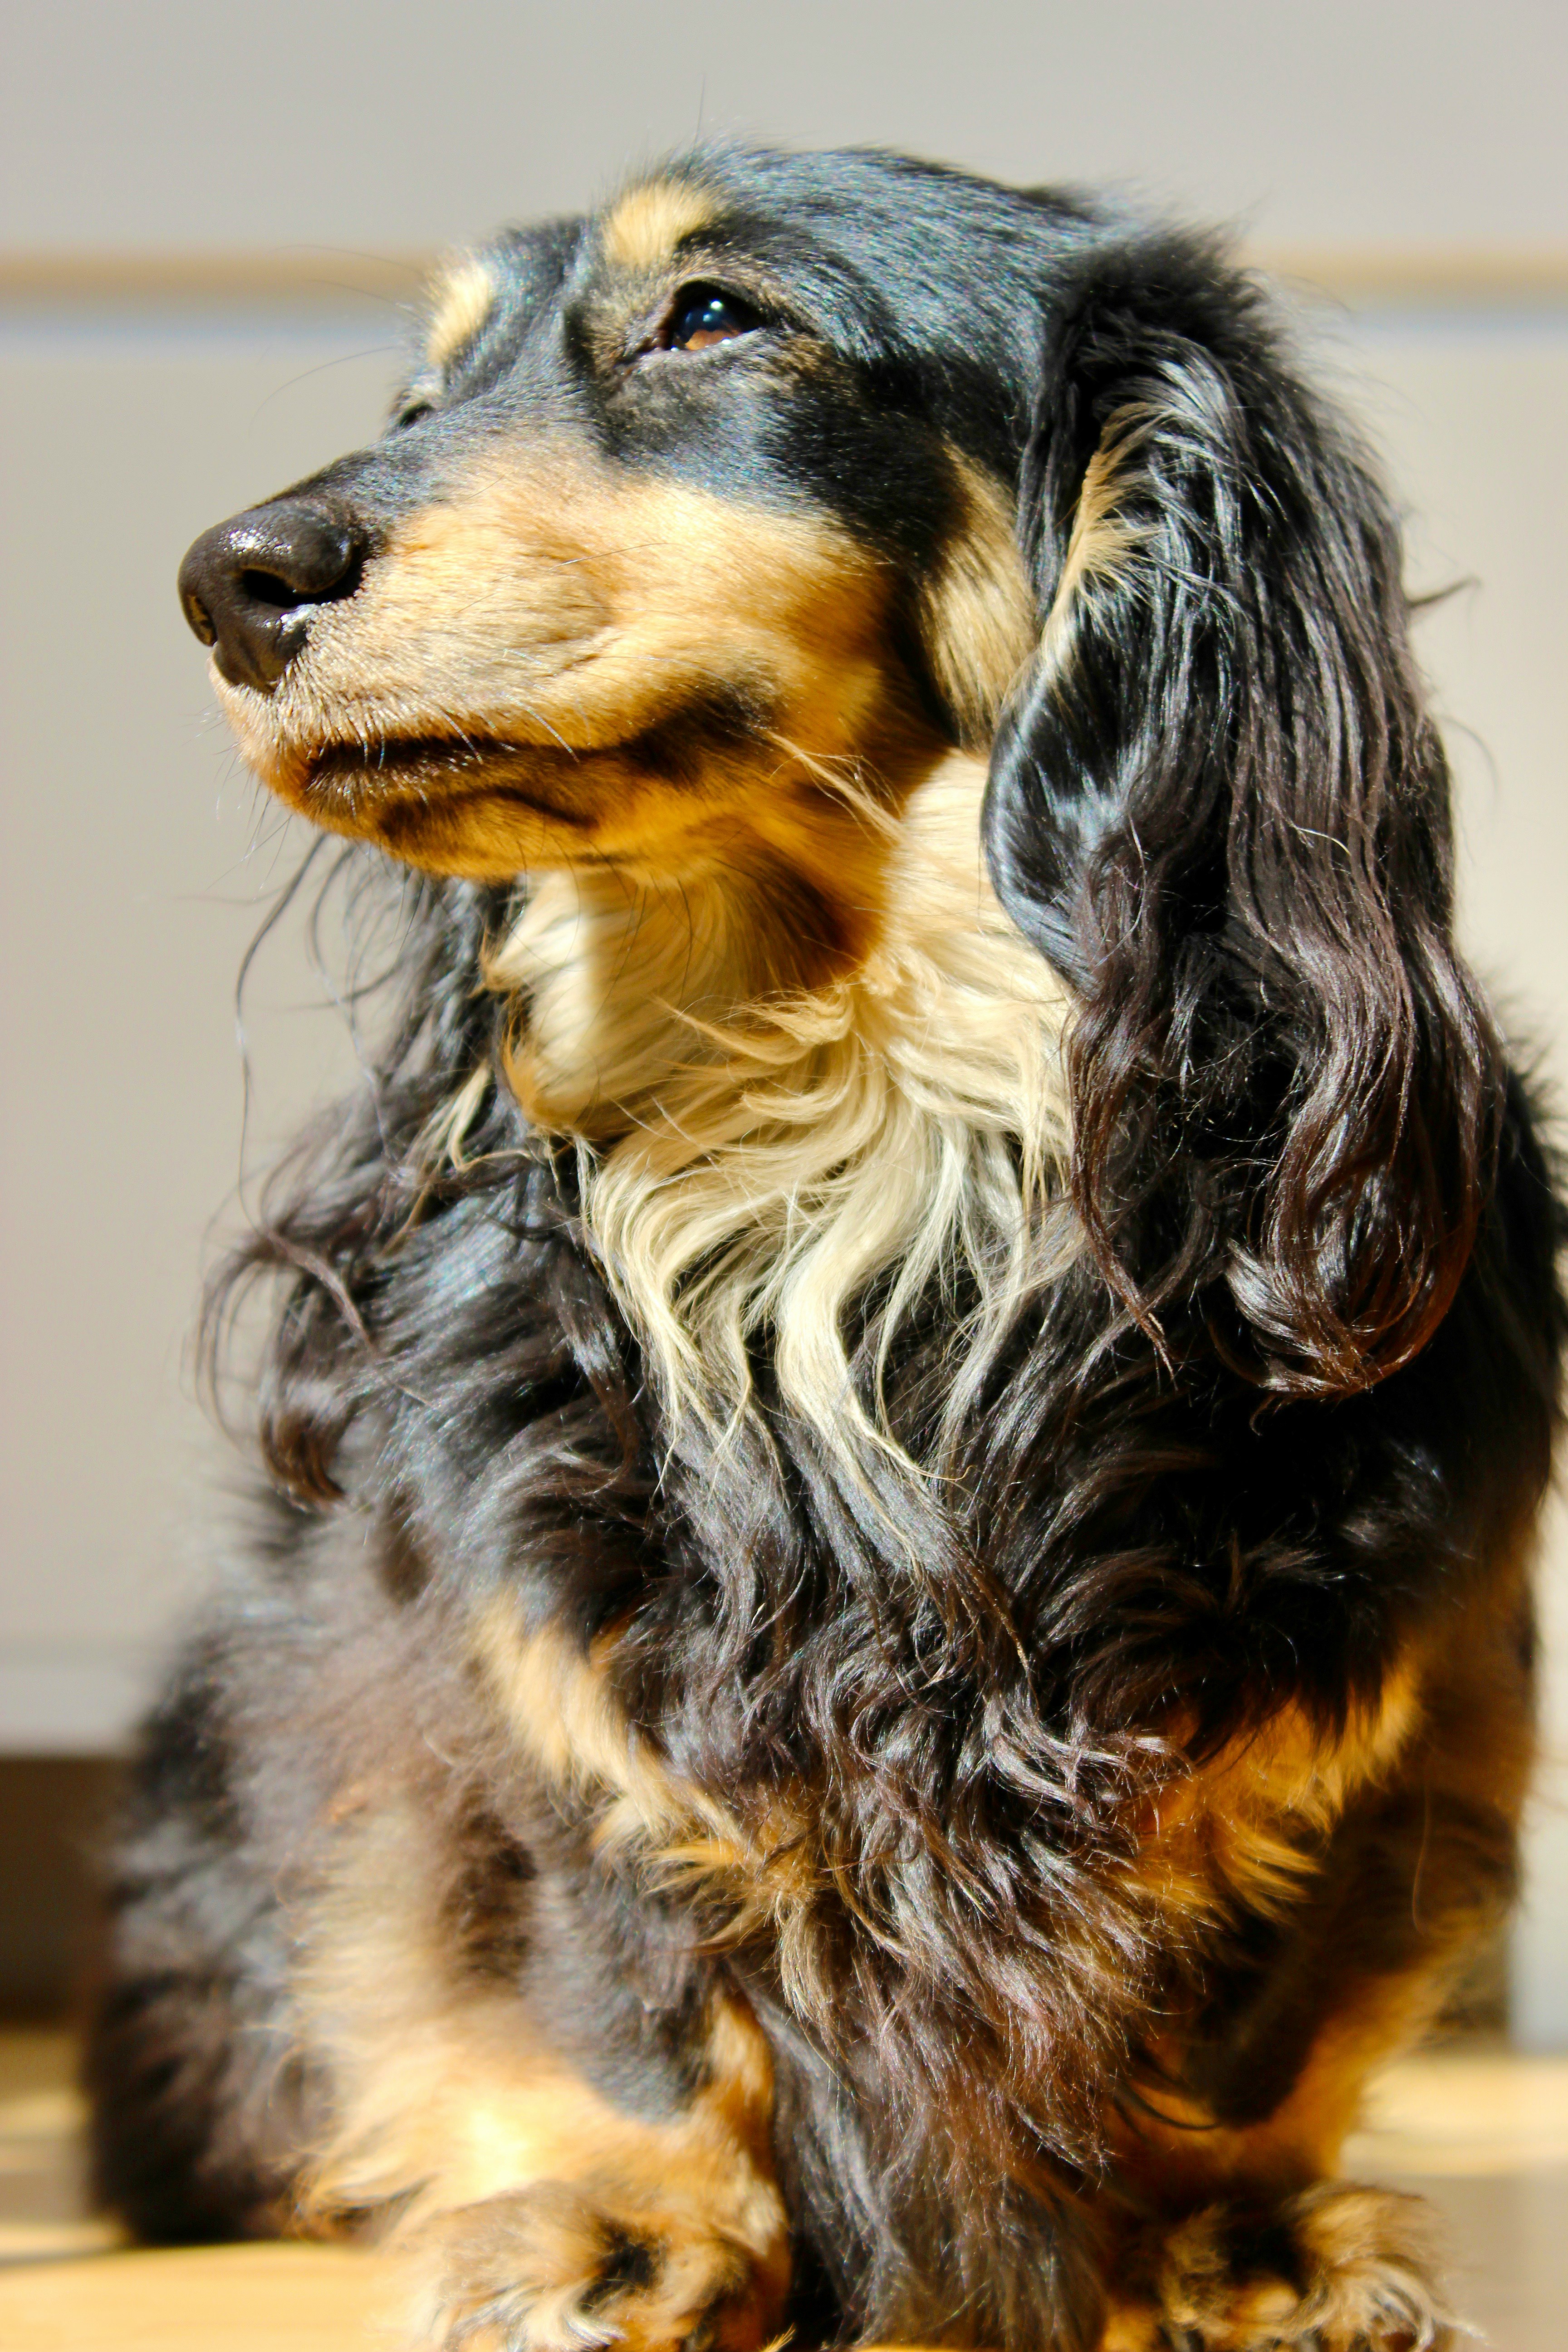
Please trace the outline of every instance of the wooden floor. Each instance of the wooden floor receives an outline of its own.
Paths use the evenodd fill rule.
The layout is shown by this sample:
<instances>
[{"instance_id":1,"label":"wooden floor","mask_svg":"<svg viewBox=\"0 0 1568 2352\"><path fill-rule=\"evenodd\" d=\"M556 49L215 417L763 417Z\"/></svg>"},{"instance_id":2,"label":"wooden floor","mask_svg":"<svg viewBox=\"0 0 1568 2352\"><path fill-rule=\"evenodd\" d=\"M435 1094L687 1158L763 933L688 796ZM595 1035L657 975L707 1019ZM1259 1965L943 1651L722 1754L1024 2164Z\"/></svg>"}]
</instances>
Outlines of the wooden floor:
<instances>
[{"instance_id":1,"label":"wooden floor","mask_svg":"<svg viewBox=\"0 0 1568 2352\"><path fill-rule=\"evenodd\" d=\"M395 2340L380 2268L372 2258L344 2249L272 2246L170 2253L126 2252L83 2210L68 2046L63 2036L0 2034L0 2352L389 2352ZM1347 2170L1421 2190L1438 2208L1457 2303L1493 2352L1564 2352L1568 2345L1568 2061L1469 2050L1428 2057L1394 2070L1376 2093L1365 2131L1347 2152Z\"/></svg>"}]
</instances>

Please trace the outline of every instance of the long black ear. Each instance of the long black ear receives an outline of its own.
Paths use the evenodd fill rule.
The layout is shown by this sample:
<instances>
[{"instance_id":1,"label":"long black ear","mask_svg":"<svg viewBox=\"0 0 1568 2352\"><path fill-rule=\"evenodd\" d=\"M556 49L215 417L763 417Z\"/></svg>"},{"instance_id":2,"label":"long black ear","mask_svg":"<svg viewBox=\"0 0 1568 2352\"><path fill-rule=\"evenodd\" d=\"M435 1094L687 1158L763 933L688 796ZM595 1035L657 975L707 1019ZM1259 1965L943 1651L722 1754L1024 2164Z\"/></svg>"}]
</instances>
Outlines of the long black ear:
<instances>
[{"instance_id":1,"label":"long black ear","mask_svg":"<svg viewBox=\"0 0 1568 2352\"><path fill-rule=\"evenodd\" d=\"M1452 947L1448 775L1409 655L1397 527L1363 459L1294 376L1262 296L1205 241L1163 235L1102 250L1052 315L1020 488L1023 545L1039 603L1040 650L1004 716L985 811L988 855L1003 903L1079 992L1071 1053L1077 1201L1095 1257L1132 1316L1167 1348L1199 1331L1266 1390L1333 1394L1367 1385L1411 1358L1444 1315L1468 1258L1494 1153L1501 1063L1487 1013Z\"/></svg>"}]
</instances>

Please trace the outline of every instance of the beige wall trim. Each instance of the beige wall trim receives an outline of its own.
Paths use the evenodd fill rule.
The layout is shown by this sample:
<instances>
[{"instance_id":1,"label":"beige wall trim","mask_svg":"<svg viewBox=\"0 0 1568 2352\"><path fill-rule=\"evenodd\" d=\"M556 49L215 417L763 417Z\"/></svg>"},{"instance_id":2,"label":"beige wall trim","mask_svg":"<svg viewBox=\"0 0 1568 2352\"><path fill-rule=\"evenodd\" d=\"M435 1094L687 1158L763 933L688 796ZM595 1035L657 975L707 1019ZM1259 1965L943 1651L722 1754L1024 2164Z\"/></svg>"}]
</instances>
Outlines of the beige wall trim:
<instances>
[{"instance_id":1,"label":"beige wall trim","mask_svg":"<svg viewBox=\"0 0 1568 2352\"><path fill-rule=\"evenodd\" d=\"M170 306L247 305L353 309L413 299L437 257L429 252L372 254L336 249L295 247L274 250L0 252L0 301L11 304ZM1456 248L1347 246L1308 247L1258 243L1243 247L1245 258L1309 293L1354 305L1384 304L1500 308L1568 303L1568 246Z\"/></svg>"},{"instance_id":2,"label":"beige wall trim","mask_svg":"<svg viewBox=\"0 0 1568 2352\"><path fill-rule=\"evenodd\" d=\"M1507 247L1299 247L1257 243L1243 247L1244 257L1251 264L1310 292L1350 303L1495 307L1552 305L1568 302L1568 246L1547 245Z\"/></svg>"}]
</instances>

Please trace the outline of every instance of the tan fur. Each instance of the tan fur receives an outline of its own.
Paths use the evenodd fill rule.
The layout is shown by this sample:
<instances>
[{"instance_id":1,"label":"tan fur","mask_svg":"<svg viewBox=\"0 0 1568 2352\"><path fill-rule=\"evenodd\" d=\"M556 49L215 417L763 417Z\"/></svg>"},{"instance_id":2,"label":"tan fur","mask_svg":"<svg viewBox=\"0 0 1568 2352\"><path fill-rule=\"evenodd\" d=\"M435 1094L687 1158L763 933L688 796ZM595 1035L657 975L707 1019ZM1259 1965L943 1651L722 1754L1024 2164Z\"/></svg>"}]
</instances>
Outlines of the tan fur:
<instances>
[{"instance_id":1,"label":"tan fur","mask_svg":"<svg viewBox=\"0 0 1568 2352\"><path fill-rule=\"evenodd\" d=\"M496 299L496 285L489 268L479 256L459 256L447 265L427 296L429 316L425 342L425 355L427 365L438 375L473 341L490 315Z\"/></svg>"},{"instance_id":2,"label":"tan fur","mask_svg":"<svg viewBox=\"0 0 1568 2352\"><path fill-rule=\"evenodd\" d=\"M711 198L684 181L658 180L628 190L610 209L603 228L604 249L610 261L629 269L655 269L670 261L679 244L710 226L717 215Z\"/></svg>"},{"instance_id":3,"label":"tan fur","mask_svg":"<svg viewBox=\"0 0 1568 2352\"><path fill-rule=\"evenodd\" d=\"M441 1858L416 1804L383 1796L342 1822L324 1883L297 1914L301 2040L329 2083L333 2123L304 2184L301 2218L308 2228L329 2229L337 2216L381 2214L384 2232L408 2248L421 2273L432 2341L450 2320L450 2257L497 2199L519 2200L502 2232L509 2287L527 2283L518 2238L539 2258L542 2238L558 2265L573 2250L560 2217L587 2206L669 2251L664 2293L676 2295L741 2263L773 2316L788 2277L788 2226L771 2158L772 2067L765 2040L738 1994L717 1994L709 2019L704 2081L687 2107L659 2122L626 2114L531 2035L526 2010L507 1988L477 1986L458 1973L441 1900ZM542 2347L583 2340L556 2330L595 2284L567 2260L531 2319L529 2342ZM575 2185L581 2197L521 2198L541 2184ZM472 2260L460 2261L465 2292L474 2285Z\"/></svg>"},{"instance_id":4,"label":"tan fur","mask_svg":"<svg viewBox=\"0 0 1568 2352\"><path fill-rule=\"evenodd\" d=\"M1237 2256L1234 2216L1223 2206L1194 2212L1161 2238L1149 2263L1153 2274L1143 2292L1129 2291L1123 2264L1120 2292L1108 2315L1098 2352L1165 2352L1173 2342L1212 2352L1433 2352L1452 2341L1450 2313L1434 2284L1426 2215L1417 2200L1349 2184L1321 2184L1289 2201L1281 2212L1304 2274L1300 2285Z\"/></svg>"},{"instance_id":5,"label":"tan fur","mask_svg":"<svg viewBox=\"0 0 1568 2352\"><path fill-rule=\"evenodd\" d=\"M1326 1838L1352 1800L1370 1786L1388 1785L1407 1769L1423 1721L1420 1666L1410 1657L1390 1675L1377 1705L1355 1710L1337 1738L1317 1729L1299 1706L1287 1705L1253 1734L1176 1778L1144 1811L1129 1882L1150 1910L1154 1943L1169 1951L1197 1945L1240 1909L1265 1916L1284 1910L1318 1868ZM1316 2042L1291 2092L1261 2124L1242 2127L1221 2126L1202 2102L1179 2091L1183 2051L1179 2029L1155 2041L1152 2053L1166 2076L1112 2129L1120 2167L1151 2194L1196 2197L1231 2185L1299 2188L1331 2168L1355 2116L1367 2072L1420 2032L1442 1988L1424 1976L1352 1987Z\"/></svg>"},{"instance_id":6,"label":"tan fur","mask_svg":"<svg viewBox=\"0 0 1568 2352\"><path fill-rule=\"evenodd\" d=\"M1100 444L1085 469L1066 555L1041 635L1041 658L1049 667L1059 667L1069 659L1072 641L1099 589L1119 579L1141 542L1137 530L1118 513L1119 471L1136 449L1144 428L1141 412L1131 406L1116 412L1107 422Z\"/></svg>"},{"instance_id":7,"label":"tan fur","mask_svg":"<svg viewBox=\"0 0 1568 2352\"><path fill-rule=\"evenodd\" d=\"M708 2352L757 2352L776 2331L788 2273L783 2253L764 2263L732 2233L725 2210L704 2201L706 2183L627 2171L624 2164L595 2167L585 2178L545 2181L458 2210L420 2232L412 2296L417 2341L445 2352L458 2345L485 2352L584 2352L584 2347L616 2344L625 2352L682 2352L694 2344ZM650 2274L633 2281L616 2275L629 2249L635 2249Z\"/></svg>"},{"instance_id":8,"label":"tan fur","mask_svg":"<svg viewBox=\"0 0 1568 2352\"><path fill-rule=\"evenodd\" d=\"M667 1850L673 1843L697 1843L711 1867L722 1872L742 1865L746 1853L745 1834L726 1811L691 1784L678 1784L616 1702L607 1675L603 1643L593 1658L581 1654L568 1635L552 1624L524 1633L504 1601L492 1604L477 1629L474 1643L516 1740L553 1790L592 1799L598 1807L597 1843L602 1846Z\"/></svg>"},{"instance_id":9,"label":"tan fur","mask_svg":"<svg viewBox=\"0 0 1568 2352\"><path fill-rule=\"evenodd\" d=\"M432 869L496 878L593 858L675 877L688 858L724 856L731 835L764 842L769 824L806 835L837 773L868 764L882 786L897 790L917 746L890 694L886 574L846 533L824 520L752 511L685 484L623 473L544 438L528 452L477 467L460 499L426 509L371 563L354 597L318 611L306 646L270 696L216 680L246 757L279 795L326 828L373 840ZM694 772L672 780L637 752L637 740L682 711L740 689L773 716L773 742L759 753L694 750ZM374 764L354 780L318 780L312 761L330 745L363 746ZM378 764L402 739L437 738L440 748L409 769ZM835 824L827 807L820 854L831 862Z\"/></svg>"},{"instance_id":10,"label":"tan fur","mask_svg":"<svg viewBox=\"0 0 1568 2352\"><path fill-rule=\"evenodd\" d=\"M1283 1706L1265 1725L1167 1786L1142 1822L1134 1877L1142 1892L1173 1926L1184 1920L1188 1934L1239 1906L1268 1915L1289 1901L1318 1864L1322 1841L1352 1797L1371 1783L1390 1779L1420 1723L1420 1674L1414 1658L1390 1673L1375 1706L1356 1709L1337 1738L1319 1730L1298 1705ZM1179 1720L1166 1728L1177 1749L1184 1737Z\"/></svg>"},{"instance_id":11,"label":"tan fur","mask_svg":"<svg viewBox=\"0 0 1568 2352\"><path fill-rule=\"evenodd\" d=\"M497 1601L479 1620L473 1635L473 1653L512 1737L558 1797L586 1807L595 1818L595 1845L606 1859L624 1862L655 1884L679 1881L693 1895L705 1891L722 1906L730 1935L741 1936L766 1917L773 1927L783 1979L804 2003L815 1990L808 1918L819 1876L805 1818L776 1791L760 1791L753 1817L745 1822L697 1785L674 1775L644 1735L629 1723L614 1693L607 1668L612 1642L603 1639L588 1657L557 1627L522 1630L506 1601Z\"/></svg>"},{"instance_id":12,"label":"tan fur","mask_svg":"<svg viewBox=\"0 0 1568 2352\"><path fill-rule=\"evenodd\" d=\"M948 453L963 504L963 520L949 535L935 571L920 583L920 627L934 679L958 721L962 741L975 748L988 742L1006 694L1034 649L1036 635L1033 603L1007 504L996 484L955 451Z\"/></svg>"},{"instance_id":13,"label":"tan fur","mask_svg":"<svg viewBox=\"0 0 1568 2352\"><path fill-rule=\"evenodd\" d=\"M871 945L850 972L813 992L758 998L743 956L763 923L722 872L687 880L672 930L673 904L614 897L609 886L563 881L533 903L491 969L492 985L516 987L529 1007L508 1076L543 1123L582 1127L584 1103L615 1104L622 1133L583 1156L584 1220L619 1299L639 1331L670 1414L731 1428L749 1407L748 1339L767 1324L781 1390L852 1478L888 1441L877 1394L858 1392L844 1349L845 1317L855 1297L887 1269L899 1269L876 1336L881 1354L927 1283L967 1271L983 1302L967 1340L971 1360L1073 1239L1050 1212L1053 1181L1068 1143L1059 1045L1068 1006L1062 987L995 905L979 856L980 764L954 757L913 794L883 847L885 916ZM967 1396L963 1345L954 1350L952 1412Z\"/></svg>"},{"instance_id":14,"label":"tan fur","mask_svg":"<svg viewBox=\"0 0 1568 2352\"><path fill-rule=\"evenodd\" d=\"M1142 1820L1132 1880L1160 1916L1166 1943L1198 1937L1238 1897L1263 1914L1287 1901L1315 1867L1324 1839L1349 1803L1368 1789L1419 1788L1428 1803L1456 1801L1477 1817L1517 1821L1528 1778L1530 1738L1515 1612L1525 1567L1521 1559L1471 1596L1390 1670L1379 1704L1355 1710L1337 1741L1315 1732L1300 1710L1287 1706L1257 1734L1173 1785ZM1252 2126L1221 2126L1199 2101L1175 2089L1183 2069L1177 2025L1153 2051L1166 2079L1122 2119L1116 2140L1118 2166L1150 2196L1165 2203L1239 2189L1302 2188L1335 2166L1344 2137L1356 2125L1368 2078L1429 2028L1447 1993L1449 1964L1488 1923L1485 1908L1451 1911L1433 1927L1425 1966L1402 1975L1347 1978L1289 2093L1269 2115Z\"/></svg>"},{"instance_id":15,"label":"tan fur","mask_svg":"<svg viewBox=\"0 0 1568 2352\"><path fill-rule=\"evenodd\" d=\"M1357 2124L1369 2076L1429 2027L1441 1995L1441 1983L1415 1975L1369 1980L1345 1987L1290 2091L1261 2123L1242 2127L1219 2125L1203 2103L1163 2081L1112 2129L1120 2177L1168 2209L1235 2191L1245 2198L1297 2189L1333 2171L1345 2139ZM1180 2064L1180 2039L1173 2034L1156 2045L1154 2053L1173 2072Z\"/></svg>"},{"instance_id":16,"label":"tan fur","mask_svg":"<svg viewBox=\"0 0 1568 2352\"><path fill-rule=\"evenodd\" d=\"M746 1007L811 992L852 967L871 933L886 892L885 815L847 781L811 776L798 796L789 787L798 764L781 752L774 773L758 787L756 806L710 819L706 844L689 843L671 873L651 862L589 864L542 876L532 887L525 912L487 967L491 986L516 998L520 1016L507 1060L507 1076L521 1105L542 1129L607 1140L650 1116L667 1087L693 1066L722 1059L718 1035Z\"/></svg>"}]
</instances>

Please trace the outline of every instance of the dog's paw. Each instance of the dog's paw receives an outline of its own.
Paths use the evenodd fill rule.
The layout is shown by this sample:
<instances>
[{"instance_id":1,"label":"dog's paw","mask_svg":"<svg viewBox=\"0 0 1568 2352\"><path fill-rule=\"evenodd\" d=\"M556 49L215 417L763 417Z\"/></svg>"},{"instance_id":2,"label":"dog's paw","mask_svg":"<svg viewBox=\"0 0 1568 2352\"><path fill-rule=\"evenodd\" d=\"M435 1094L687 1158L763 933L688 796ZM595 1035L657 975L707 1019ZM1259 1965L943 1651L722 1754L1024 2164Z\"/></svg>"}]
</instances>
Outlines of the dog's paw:
<instances>
[{"instance_id":1,"label":"dog's paw","mask_svg":"<svg viewBox=\"0 0 1568 2352\"><path fill-rule=\"evenodd\" d=\"M714 2227L710 2217L682 2210L678 2195L656 2210L626 2210L623 2200L564 2181L545 2181L446 2213L421 2230L415 2250L418 2273L415 2342L432 2352L588 2352L589 2347L616 2346L627 2352L755 2352L775 2333L786 2280L774 2264Z\"/></svg>"},{"instance_id":2,"label":"dog's paw","mask_svg":"<svg viewBox=\"0 0 1568 2352\"><path fill-rule=\"evenodd\" d=\"M1439 2352L1453 2342L1453 2317L1434 2281L1426 2240L1426 2210L1416 2199L1348 2184L1321 2184L1288 2200L1266 2218L1237 2206L1212 2205L1174 2224L1145 2252L1137 2286L1112 2304L1100 2352Z\"/></svg>"}]
</instances>

